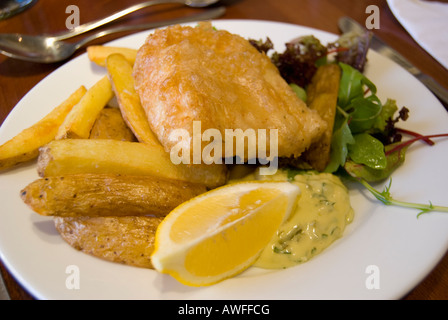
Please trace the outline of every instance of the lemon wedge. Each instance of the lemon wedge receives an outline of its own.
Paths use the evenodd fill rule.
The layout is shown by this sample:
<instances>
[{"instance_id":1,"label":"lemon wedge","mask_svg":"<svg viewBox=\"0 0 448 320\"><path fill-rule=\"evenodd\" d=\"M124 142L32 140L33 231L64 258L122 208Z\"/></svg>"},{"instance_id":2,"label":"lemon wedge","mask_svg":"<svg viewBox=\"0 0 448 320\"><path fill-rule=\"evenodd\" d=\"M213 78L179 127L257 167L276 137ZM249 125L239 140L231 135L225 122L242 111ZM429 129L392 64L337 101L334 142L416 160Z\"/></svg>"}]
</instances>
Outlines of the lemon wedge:
<instances>
[{"instance_id":1,"label":"lemon wedge","mask_svg":"<svg viewBox=\"0 0 448 320\"><path fill-rule=\"evenodd\" d=\"M200 195L182 204L169 213L159 226L155 236L155 248L151 258L152 264L157 271L168 274L184 284L192 286L204 286L213 284L233 276L245 270L255 262L261 252L272 238L279 227L288 217L294 208L300 195L300 188L288 182L256 181L231 184L218 188Z\"/></svg>"}]
</instances>

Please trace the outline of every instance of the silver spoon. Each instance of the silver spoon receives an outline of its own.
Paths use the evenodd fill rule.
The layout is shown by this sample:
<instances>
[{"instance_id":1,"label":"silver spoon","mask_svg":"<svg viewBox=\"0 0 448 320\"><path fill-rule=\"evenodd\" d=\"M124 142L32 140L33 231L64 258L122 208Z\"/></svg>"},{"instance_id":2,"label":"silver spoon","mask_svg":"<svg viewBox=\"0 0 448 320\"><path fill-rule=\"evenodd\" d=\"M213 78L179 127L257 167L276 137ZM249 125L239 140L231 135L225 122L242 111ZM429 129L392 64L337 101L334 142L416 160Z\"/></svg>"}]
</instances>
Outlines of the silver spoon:
<instances>
[{"instance_id":1,"label":"silver spoon","mask_svg":"<svg viewBox=\"0 0 448 320\"><path fill-rule=\"evenodd\" d=\"M87 43L98 38L112 33L135 30L142 30L165 26L173 24L204 20L212 19L224 14L225 8L221 7L206 11L206 12L189 17L176 19L168 21L136 25L117 27L102 31L87 37L76 43L68 43L60 40L71 38L104 25L131 13L143 8L159 4L174 3L180 3L192 7L207 7L219 1L217 0L153 0L132 6L103 19L79 26L69 31L49 36L34 36L18 34L0 34L0 53L12 58L29 61L43 63L50 63L64 60L71 56L74 52Z\"/></svg>"}]
</instances>

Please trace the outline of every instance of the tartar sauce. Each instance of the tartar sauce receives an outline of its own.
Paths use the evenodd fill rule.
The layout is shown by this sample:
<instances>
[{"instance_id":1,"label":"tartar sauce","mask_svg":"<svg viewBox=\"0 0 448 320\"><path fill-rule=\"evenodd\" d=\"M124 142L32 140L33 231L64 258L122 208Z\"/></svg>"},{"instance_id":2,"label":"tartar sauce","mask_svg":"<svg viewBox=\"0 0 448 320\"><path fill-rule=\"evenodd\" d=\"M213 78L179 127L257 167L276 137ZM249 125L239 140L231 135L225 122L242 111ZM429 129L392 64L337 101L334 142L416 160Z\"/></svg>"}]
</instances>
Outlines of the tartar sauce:
<instances>
[{"instance_id":1,"label":"tartar sauce","mask_svg":"<svg viewBox=\"0 0 448 320\"><path fill-rule=\"evenodd\" d=\"M244 180L262 180L289 181L299 186L301 190L301 195L297 202L297 206L288 219L280 228L269 244L262 252L259 258L253 266L271 269L287 268L305 262L320 253L337 239L342 236L346 226L353 220L354 212L351 206L348 191L342 182L337 176L327 173L318 173L306 172L288 177L288 170L278 170L276 174L263 176L257 174L258 170L245 177Z\"/></svg>"}]
</instances>

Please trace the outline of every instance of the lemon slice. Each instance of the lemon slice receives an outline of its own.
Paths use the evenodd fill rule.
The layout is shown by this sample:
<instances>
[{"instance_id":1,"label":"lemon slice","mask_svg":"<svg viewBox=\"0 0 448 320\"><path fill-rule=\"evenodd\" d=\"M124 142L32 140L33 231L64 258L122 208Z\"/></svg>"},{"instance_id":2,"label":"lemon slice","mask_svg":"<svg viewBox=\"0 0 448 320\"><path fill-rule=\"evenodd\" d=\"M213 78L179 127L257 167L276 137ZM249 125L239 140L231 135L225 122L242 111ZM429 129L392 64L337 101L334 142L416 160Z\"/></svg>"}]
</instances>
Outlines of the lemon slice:
<instances>
[{"instance_id":1,"label":"lemon slice","mask_svg":"<svg viewBox=\"0 0 448 320\"><path fill-rule=\"evenodd\" d=\"M194 286L201 286L210 285L240 273L254 263L260 253L270 241L281 224L287 219L294 207L300 194L299 186L286 182L257 181L231 184L221 187L200 195L182 204L169 213L159 226L155 236L155 248L151 257L152 263L157 271L169 274L183 284Z\"/></svg>"}]
</instances>

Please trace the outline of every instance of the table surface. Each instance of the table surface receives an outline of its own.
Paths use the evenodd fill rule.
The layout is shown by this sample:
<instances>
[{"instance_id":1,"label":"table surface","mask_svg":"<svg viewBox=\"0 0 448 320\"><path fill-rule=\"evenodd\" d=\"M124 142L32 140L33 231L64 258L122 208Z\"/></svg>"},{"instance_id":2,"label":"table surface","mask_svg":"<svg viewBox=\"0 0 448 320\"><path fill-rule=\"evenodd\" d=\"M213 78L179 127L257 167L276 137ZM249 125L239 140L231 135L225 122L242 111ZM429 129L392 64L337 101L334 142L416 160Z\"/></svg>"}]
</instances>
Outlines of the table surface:
<instances>
[{"instance_id":1,"label":"table surface","mask_svg":"<svg viewBox=\"0 0 448 320\"><path fill-rule=\"evenodd\" d=\"M448 89L448 71L444 68L418 45L402 27L392 14L385 0L262 0L232 0L223 2L227 5L227 13L220 19L252 19L276 21L298 24L340 34L336 23L341 16L349 16L364 24L368 15L365 11L368 5L377 5L380 10L380 29L373 32L401 53L420 69L431 76ZM37 64L16 60L0 55L0 122L1 124L20 99L42 79L63 64ZM59 32L66 29L65 23L68 16L66 7L73 4L73 0L38 0L32 7L15 16L0 22L0 33L13 33L38 34ZM410 300L448 300L448 252L431 273L415 288L402 299ZM196 13L202 9L194 9L175 4L169 4L144 9L120 20L113 24L118 25L122 23L131 24L175 18ZM123 0L119 1L105 0L90 1L86 0L77 0L76 4L80 10L80 24L95 20L140 2L139 0ZM10 274L0 260L0 269L11 300L29 300L33 299ZM118 35L105 37L99 43L106 42L128 34L122 33ZM75 56L82 54L86 50L79 50Z\"/></svg>"}]
</instances>

